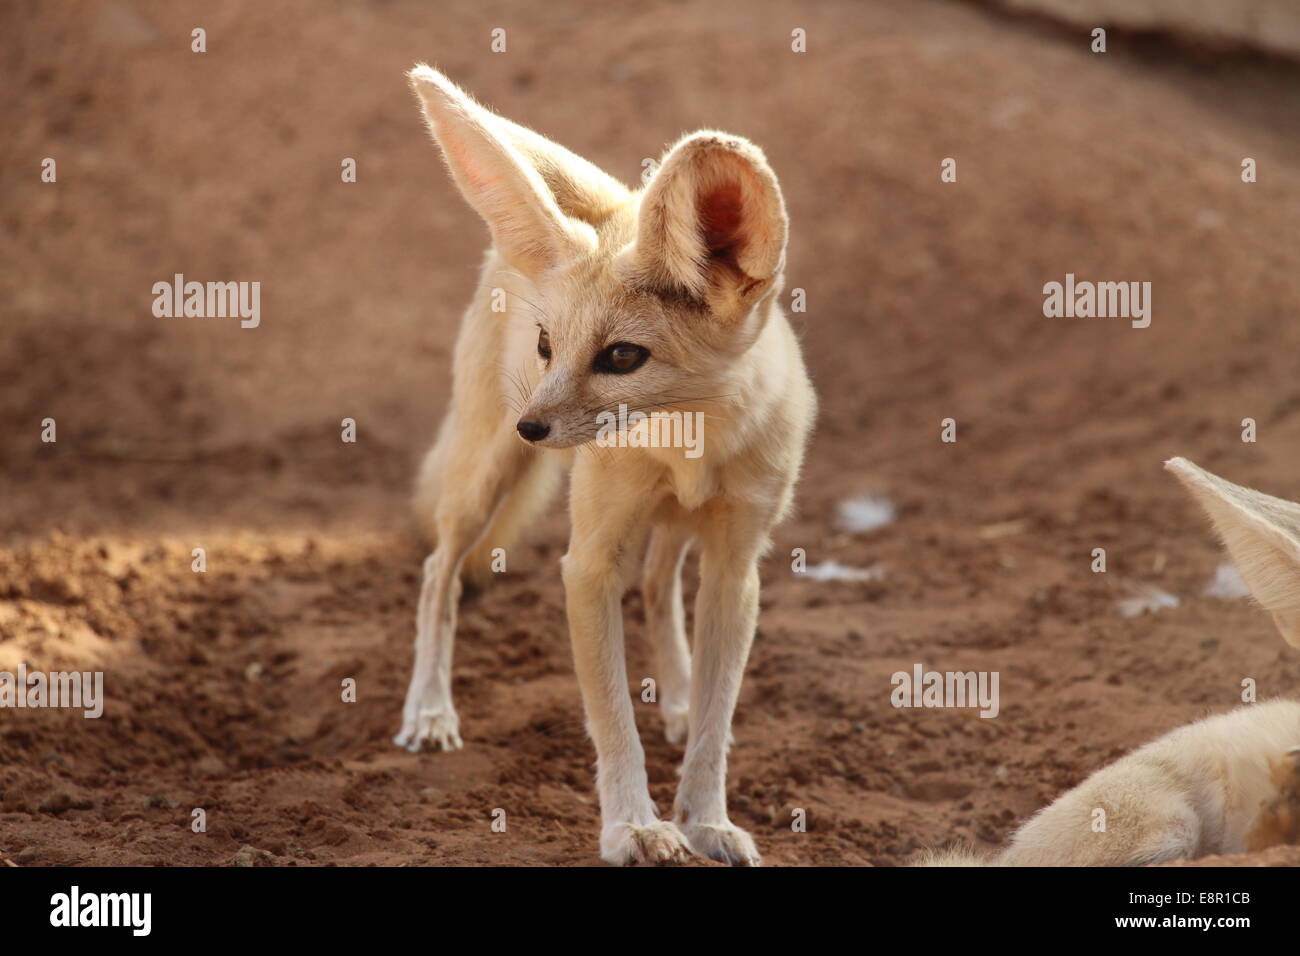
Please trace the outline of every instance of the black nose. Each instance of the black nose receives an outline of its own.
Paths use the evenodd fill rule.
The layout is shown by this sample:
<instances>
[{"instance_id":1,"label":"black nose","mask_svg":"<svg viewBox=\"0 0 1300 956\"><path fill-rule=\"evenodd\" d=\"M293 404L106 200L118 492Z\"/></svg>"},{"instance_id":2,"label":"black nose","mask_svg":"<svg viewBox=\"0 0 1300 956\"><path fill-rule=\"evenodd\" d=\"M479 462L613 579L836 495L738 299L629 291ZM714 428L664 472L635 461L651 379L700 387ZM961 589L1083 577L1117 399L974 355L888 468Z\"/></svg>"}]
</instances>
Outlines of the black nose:
<instances>
[{"instance_id":1,"label":"black nose","mask_svg":"<svg viewBox=\"0 0 1300 956\"><path fill-rule=\"evenodd\" d=\"M532 421L520 421L517 425L517 430L522 437L527 440L533 442L539 441L547 437L550 430L549 426L540 422Z\"/></svg>"}]
</instances>

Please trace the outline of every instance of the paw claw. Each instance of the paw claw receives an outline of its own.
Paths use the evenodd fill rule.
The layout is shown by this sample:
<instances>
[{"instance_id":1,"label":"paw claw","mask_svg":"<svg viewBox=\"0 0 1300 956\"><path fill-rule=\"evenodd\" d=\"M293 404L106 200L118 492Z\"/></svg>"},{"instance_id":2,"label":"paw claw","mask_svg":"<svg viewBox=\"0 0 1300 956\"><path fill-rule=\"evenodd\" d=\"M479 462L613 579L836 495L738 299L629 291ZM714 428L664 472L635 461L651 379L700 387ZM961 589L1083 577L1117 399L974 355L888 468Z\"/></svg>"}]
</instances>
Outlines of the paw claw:
<instances>
[{"instance_id":1,"label":"paw claw","mask_svg":"<svg viewBox=\"0 0 1300 956\"><path fill-rule=\"evenodd\" d=\"M459 734L458 717L454 711L441 710L434 712L422 712L413 720L409 720L404 724L403 728L393 739L394 744L413 753L418 753L426 749L439 750L445 752L462 749L464 745Z\"/></svg>"},{"instance_id":2,"label":"paw claw","mask_svg":"<svg viewBox=\"0 0 1300 956\"><path fill-rule=\"evenodd\" d=\"M683 831L692 851L702 856L733 866L752 867L761 865L761 859L753 840L746 831L729 823L721 824L697 824L684 826Z\"/></svg>"},{"instance_id":3,"label":"paw claw","mask_svg":"<svg viewBox=\"0 0 1300 956\"><path fill-rule=\"evenodd\" d=\"M601 857L607 862L617 866L636 865L667 865L685 862L689 857L689 848L684 837L675 824L667 821L658 821L645 826L636 826L629 824L617 824L605 827L601 838Z\"/></svg>"}]
</instances>

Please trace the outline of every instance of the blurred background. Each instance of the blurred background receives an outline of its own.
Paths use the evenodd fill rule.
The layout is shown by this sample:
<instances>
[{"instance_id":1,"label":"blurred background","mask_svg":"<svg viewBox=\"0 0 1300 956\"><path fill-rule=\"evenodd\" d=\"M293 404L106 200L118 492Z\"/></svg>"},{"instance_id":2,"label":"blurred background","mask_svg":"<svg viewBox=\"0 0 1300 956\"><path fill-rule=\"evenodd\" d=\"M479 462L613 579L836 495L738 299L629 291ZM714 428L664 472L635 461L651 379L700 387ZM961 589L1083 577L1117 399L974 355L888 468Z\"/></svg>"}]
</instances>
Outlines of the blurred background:
<instances>
[{"instance_id":1,"label":"blurred background","mask_svg":"<svg viewBox=\"0 0 1300 956\"><path fill-rule=\"evenodd\" d=\"M1236 704L1242 676L1256 677L1263 696L1300 689L1300 663L1246 601L1204 594L1221 560L1205 524L1159 466L1174 454L1273 494L1300 500L1300 244L1300 9L1290 2L774 2L312 2L102 2L8 2L0 14L4 140L0 151L0 667L104 669L110 699L98 722L61 712L0 712L0 856L21 863L594 863L592 759L570 666L558 569L567 523L559 505L498 585L464 607L455 676L466 751L416 757L391 748L407 674L421 556L406 510L411 478L448 398L450 350L488 235L447 178L402 76L418 60L436 64L488 106L570 147L629 184L682 131L716 126L759 142L782 182L792 222L786 289L805 289L807 311L794 316L823 406L794 518L782 528L764 575L764 615L734 733L732 813L772 863L894 864L950 837L997 844L1023 816L1122 751L1185 720ZM891 709L889 674L914 665L1001 672L1002 715ZM1151 281L1152 323L1043 317L1043 285L1069 274L1091 281ZM152 285L179 273L198 281L260 281L262 321L154 317ZM637 704L656 801L670 806L678 750L664 743L652 706ZM817 580L790 574L790 550L804 547L810 564L880 569L870 580ZM635 593L627 598L631 686L650 668ZM867 494L894 519L869 529L842 521L843 505ZM1128 618L1116 606L1158 591L1178 605ZM192 806L215 807L208 835L188 831ZM499 805L512 814L509 834L491 834L488 814ZM809 810L810 833L789 832L794 807ZM342 678L358 679L359 703L339 702ZM940 420L958 421L957 443L939 442ZM1108 573L1088 569L1095 547L1108 549ZM208 573L190 571L192 548L207 549ZM340 442L341 419L356 419L358 443ZM1091 52L1093 27L1107 28L1106 53ZM1257 421L1258 442L1242 443L1242 419ZM956 159L957 182L940 182L943 159ZM41 181L44 158L57 161L57 183ZM356 159L356 183L341 182L343 159ZM57 443L40 441L45 418L57 422ZM206 53L191 52L193 29L206 31Z\"/></svg>"}]
</instances>

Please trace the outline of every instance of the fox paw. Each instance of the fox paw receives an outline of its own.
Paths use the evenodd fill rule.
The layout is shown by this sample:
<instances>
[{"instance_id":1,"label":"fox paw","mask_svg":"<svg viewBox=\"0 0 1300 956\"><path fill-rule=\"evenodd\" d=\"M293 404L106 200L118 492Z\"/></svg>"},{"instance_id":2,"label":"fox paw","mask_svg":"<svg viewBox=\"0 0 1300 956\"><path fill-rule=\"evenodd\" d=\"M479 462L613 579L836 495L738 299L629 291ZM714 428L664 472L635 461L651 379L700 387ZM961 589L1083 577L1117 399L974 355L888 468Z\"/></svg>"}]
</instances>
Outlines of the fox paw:
<instances>
[{"instance_id":1,"label":"fox paw","mask_svg":"<svg viewBox=\"0 0 1300 956\"><path fill-rule=\"evenodd\" d=\"M441 709L436 711L422 711L414 717L406 720L401 731L392 739L395 744L414 753L427 749L446 751L459 750L463 745L459 732L459 719L454 710Z\"/></svg>"},{"instance_id":2,"label":"fox paw","mask_svg":"<svg viewBox=\"0 0 1300 956\"><path fill-rule=\"evenodd\" d=\"M659 821L645 826L635 826L631 824L612 824L603 828L601 838L601 858L609 863L618 866L675 864L685 862L689 856L689 849L685 838L675 824L667 821Z\"/></svg>"},{"instance_id":3,"label":"fox paw","mask_svg":"<svg viewBox=\"0 0 1300 956\"><path fill-rule=\"evenodd\" d=\"M729 865L750 867L761 865L761 859L753 840L747 832L729 823L721 824L691 824L683 829L692 852Z\"/></svg>"},{"instance_id":4,"label":"fox paw","mask_svg":"<svg viewBox=\"0 0 1300 956\"><path fill-rule=\"evenodd\" d=\"M664 723L664 735L669 744L680 745L686 743L689 727L689 709L680 710L663 710L662 715Z\"/></svg>"}]
</instances>

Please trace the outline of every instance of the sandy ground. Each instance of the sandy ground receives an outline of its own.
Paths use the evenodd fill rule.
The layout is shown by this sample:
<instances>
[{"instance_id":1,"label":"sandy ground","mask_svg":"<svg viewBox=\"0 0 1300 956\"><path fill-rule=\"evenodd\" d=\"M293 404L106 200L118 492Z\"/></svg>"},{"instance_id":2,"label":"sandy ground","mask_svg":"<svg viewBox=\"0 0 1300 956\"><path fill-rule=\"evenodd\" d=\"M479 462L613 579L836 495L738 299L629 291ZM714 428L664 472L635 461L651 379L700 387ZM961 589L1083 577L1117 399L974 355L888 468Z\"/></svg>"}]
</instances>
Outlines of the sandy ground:
<instances>
[{"instance_id":1,"label":"sandy ground","mask_svg":"<svg viewBox=\"0 0 1300 956\"><path fill-rule=\"evenodd\" d=\"M1300 499L1300 245L1300 70L1283 63L1200 59L1113 35L1105 57L1069 36L978 8L939 2L549 4L369 2L185 5L107 0L103 4L12 3L0 15L3 249L0 268L0 668L103 669L109 701L99 721L53 710L0 712L0 858L25 864L595 864L594 761L570 664L558 567L567 526L558 506L496 584L463 608L455 683L466 749L416 757L391 746L407 677L421 552L406 511L410 479L448 397L449 350L487 235L444 175L401 75L416 60L433 60L487 103L586 155L629 183L683 129L718 126L759 141L782 180L793 223L787 286L806 289L808 312L796 316L823 405L798 504L764 570L763 615L735 727L730 792L733 820L751 830L770 865L899 865L921 847L958 839L996 846L1029 813L1131 747L1191 719L1235 705L1245 676L1266 696L1300 692L1300 659L1247 602L1201 596L1221 557L1202 519L1159 465L1176 453L1273 494ZM262 282L262 324L152 317L152 284L174 275ZM890 674L914 666L1000 672L1001 714L891 708ZM1043 317L1041 286L1065 276L1153 282L1153 324ZM680 750L664 742L653 707L637 703L654 798L670 806ZM837 503L861 492L888 496L897 520L868 534L836 531ZM790 573L792 548L820 561L884 568L879 582L817 582ZM630 693L651 668L635 593L627 598ZM1147 584L1182 598L1180 606L1127 620L1116 600ZM1283 848L1234 862L1299 863L1300 851ZM958 159L958 183L939 182L941 158ZM507 53L489 53L489 30L507 28ZM1242 156L1258 160L1259 182L1240 181ZM341 158L357 159L358 182L340 183ZM58 184L39 181L44 156L57 159ZM942 418L958 420L958 442L939 442ZM189 52L193 27L206 28L208 53ZM1108 573L1089 571L1094 547L1108 549ZM1242 418L1258 420L1259 442L1241 443ZM789 52L793 28L807 29L808 53ZM339 441L342 418L358 421L358 443ZM42 419L57 420L57 443L41 443ZM190 571L194 547L207 549L207 573ZM207 833L190 832L194 807L207 810ZM358 680L358 702L339 699L345 677ZM808 832L791 832L794 809L808 812ZM507 832L491 831L493 809L507 811Z\"/></svg>"}]
</instances>

